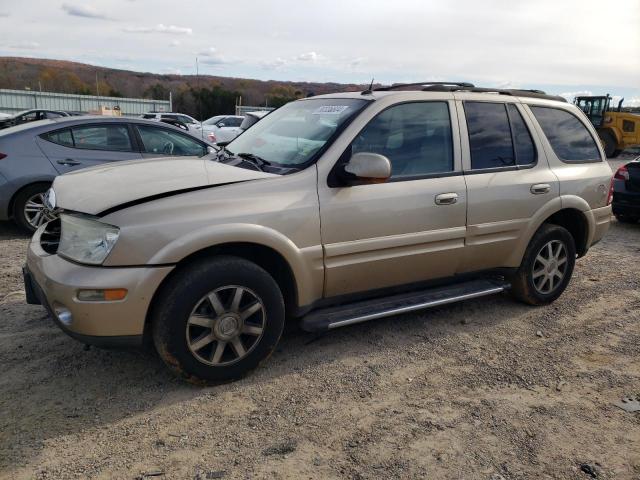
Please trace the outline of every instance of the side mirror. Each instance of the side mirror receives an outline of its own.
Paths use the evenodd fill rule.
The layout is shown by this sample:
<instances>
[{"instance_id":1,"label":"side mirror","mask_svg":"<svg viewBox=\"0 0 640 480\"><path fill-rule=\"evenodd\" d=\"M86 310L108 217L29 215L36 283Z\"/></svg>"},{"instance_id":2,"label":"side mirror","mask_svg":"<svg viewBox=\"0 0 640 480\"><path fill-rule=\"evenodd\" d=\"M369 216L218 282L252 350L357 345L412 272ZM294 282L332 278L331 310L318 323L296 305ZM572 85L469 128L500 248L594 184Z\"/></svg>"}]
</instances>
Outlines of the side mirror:
<instances>
[{"instance_id":1,"label":"side mirror","mask_svg":"<svg viewBox=\"0 0 640 480\"><path fill-rule=\"evenodd\" d=\"M226 126L225 123L220 123L216 126L220 127L224 127Z\"/></svg>"},{"instance_id":2,"label":"side mirror","mask_svg":"<svg viewBox=\"0 0 640 480\"><path fill-rule=\"evenodd\" d=\"M348 184L361 183L382 183L391 177L392 169L389 159L385 156L379 154L363 152L359 152L351 156L350 160L343 166L343 178Z\"/></svg>"}]
</instances>

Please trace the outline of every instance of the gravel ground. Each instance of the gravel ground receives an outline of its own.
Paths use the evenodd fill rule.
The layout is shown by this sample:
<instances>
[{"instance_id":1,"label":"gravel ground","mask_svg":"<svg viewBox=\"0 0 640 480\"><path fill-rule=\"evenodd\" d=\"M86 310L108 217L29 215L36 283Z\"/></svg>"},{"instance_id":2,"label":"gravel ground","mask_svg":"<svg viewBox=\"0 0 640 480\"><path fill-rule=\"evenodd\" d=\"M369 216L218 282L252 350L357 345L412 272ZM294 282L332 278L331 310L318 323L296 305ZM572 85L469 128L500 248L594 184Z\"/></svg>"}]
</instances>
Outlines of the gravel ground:
<instances>
[{"instance_id":1,"label":"gravel ground","mask_svg":"<svg viewBox=\"0 0 640 480\"><path fill-rule=\"evenodd\" d=\"M321 336L294 331L285 335L277 352L259 370L240 382L202 389L181 383L169 375L160 360L151 352L88 350L63 334L48 320L42 307L25 305L20 270L28 240L8 223L0 226L0 478L23 479L111 478L230 479L256 478L363 479L410 478L457 479L640 479L640 413L628 413L612 405L623 397L640 394L640 226L613 223L608 236L577 263L574 278L565 294L551 306L535 308L518 304L505 294L346 328Z\"/></svg>"}]
</instances>

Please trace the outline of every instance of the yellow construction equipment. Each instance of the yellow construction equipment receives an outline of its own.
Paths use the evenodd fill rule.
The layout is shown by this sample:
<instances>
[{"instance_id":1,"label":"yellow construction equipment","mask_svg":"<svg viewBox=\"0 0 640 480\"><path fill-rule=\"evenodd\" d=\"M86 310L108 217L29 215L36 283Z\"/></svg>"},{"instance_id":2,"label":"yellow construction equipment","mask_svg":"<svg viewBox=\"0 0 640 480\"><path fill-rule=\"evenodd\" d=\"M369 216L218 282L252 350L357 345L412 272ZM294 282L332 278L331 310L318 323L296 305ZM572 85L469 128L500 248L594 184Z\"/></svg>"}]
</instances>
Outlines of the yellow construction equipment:
<instances>
[{"instance_id":1,"label":"yellow construction equipment","mask_svg":"<svg viewBox=\"0 0 640 480\"><path fill-rule=\"evenodd\" d=\"M574 102L587 116L596 128L602 142L607 157L612 158L618 156L623 149L640 145L640 115L622 111L622 98L617 107L611 108L611 98L608 93L606 96L580 96L575 98Z\"/></svg>"}]
</instances>

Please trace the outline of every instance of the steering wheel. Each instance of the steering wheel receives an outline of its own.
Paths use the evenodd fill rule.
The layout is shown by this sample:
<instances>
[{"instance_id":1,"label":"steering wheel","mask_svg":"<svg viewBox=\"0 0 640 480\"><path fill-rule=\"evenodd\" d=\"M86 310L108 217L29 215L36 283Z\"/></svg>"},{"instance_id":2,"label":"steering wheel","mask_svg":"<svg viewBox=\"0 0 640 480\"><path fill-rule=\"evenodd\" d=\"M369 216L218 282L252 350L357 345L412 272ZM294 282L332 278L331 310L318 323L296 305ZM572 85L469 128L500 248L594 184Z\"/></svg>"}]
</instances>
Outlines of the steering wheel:
<instances>
[{"instance_id":1,"label":"steering wheel","mask_svg":"<svg viewBox=\"0 0 640 480\"><path fill-rule=\"evenodd\" d=\"M168 141L165 143L164 144L162 150L164 154L172 155L174 150L174 145L172 142Z\"/></svg>"}]
</instances>

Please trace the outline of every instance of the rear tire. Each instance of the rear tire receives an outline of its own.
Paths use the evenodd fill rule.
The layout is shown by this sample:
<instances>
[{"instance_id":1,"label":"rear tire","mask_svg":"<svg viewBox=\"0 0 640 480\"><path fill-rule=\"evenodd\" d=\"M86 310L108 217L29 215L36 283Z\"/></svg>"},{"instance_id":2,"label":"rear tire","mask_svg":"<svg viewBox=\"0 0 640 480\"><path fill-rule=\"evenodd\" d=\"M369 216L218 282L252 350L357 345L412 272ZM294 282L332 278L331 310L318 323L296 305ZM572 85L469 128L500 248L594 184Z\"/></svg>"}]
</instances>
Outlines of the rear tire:
<instances>
[{"instance_id":1,"label":"rear tire","mask_svg":"<svg viewBox=\"0 0 640 480\"><path fill-rule=\"evenodd\" d=\"M575 265L576 253L575 241L570 233L563 227L551 224L543 224L533 236L525 252L521 265L513 277L511 292L515 298L530 305L545 305L553 302L562 294L569 282Z\"/></svg>"},{"instance_id":2,"label":"rear tire","mask_svg":"<svg viewBox=\"0 0 640 480\"><path fill-rule=\"evenodd\" d=\"M50 212L45 208L43 203L44 199L43 196L51 186L47 183L36 183L23 188L16 196L13 203L13 218L15 223L23 230L29 233L33 233L38 227L54 218ZM42 205L41 212L37 212L40 207Z\"/></svg>"},{"instance_id":3,"label":"rear tire","mask_svg":"<svg viewBox=\"0 0 640 480\"><path fill-rule=\"evenodd\" d=\"M193 383L211 383L228 381L239 378L255 368L273 352L281 336L285 321L284 299L277 283L268 273L256 264L237 257L222 256L203 260L186 267L171 278L162 288L153 309L151 323L153 340L157 351L169 368L179 376Z\"/></svg>"},{"instance_id":4,"label":"rear tire","mask_svg":"<svg viewBox=\"0 0 640 480\"><path fill-rule=\"evenodd\" d=\"M611 158L615 158L618 157L623 150L619 149L617 149L612 153Z\"/></svg>"},{"instance_id":5,"label":"rear tire","mask_svg":"<svg viewBox=\"0 0 640 480\"><path fill-rule=\"evenodd\" d=\"M617 149L617 143L615 138L613 134L609 131L601 131L600 135L604 145L605 155L606 153L607 158L613 158Z\"/></svg>"}]
</instances>

